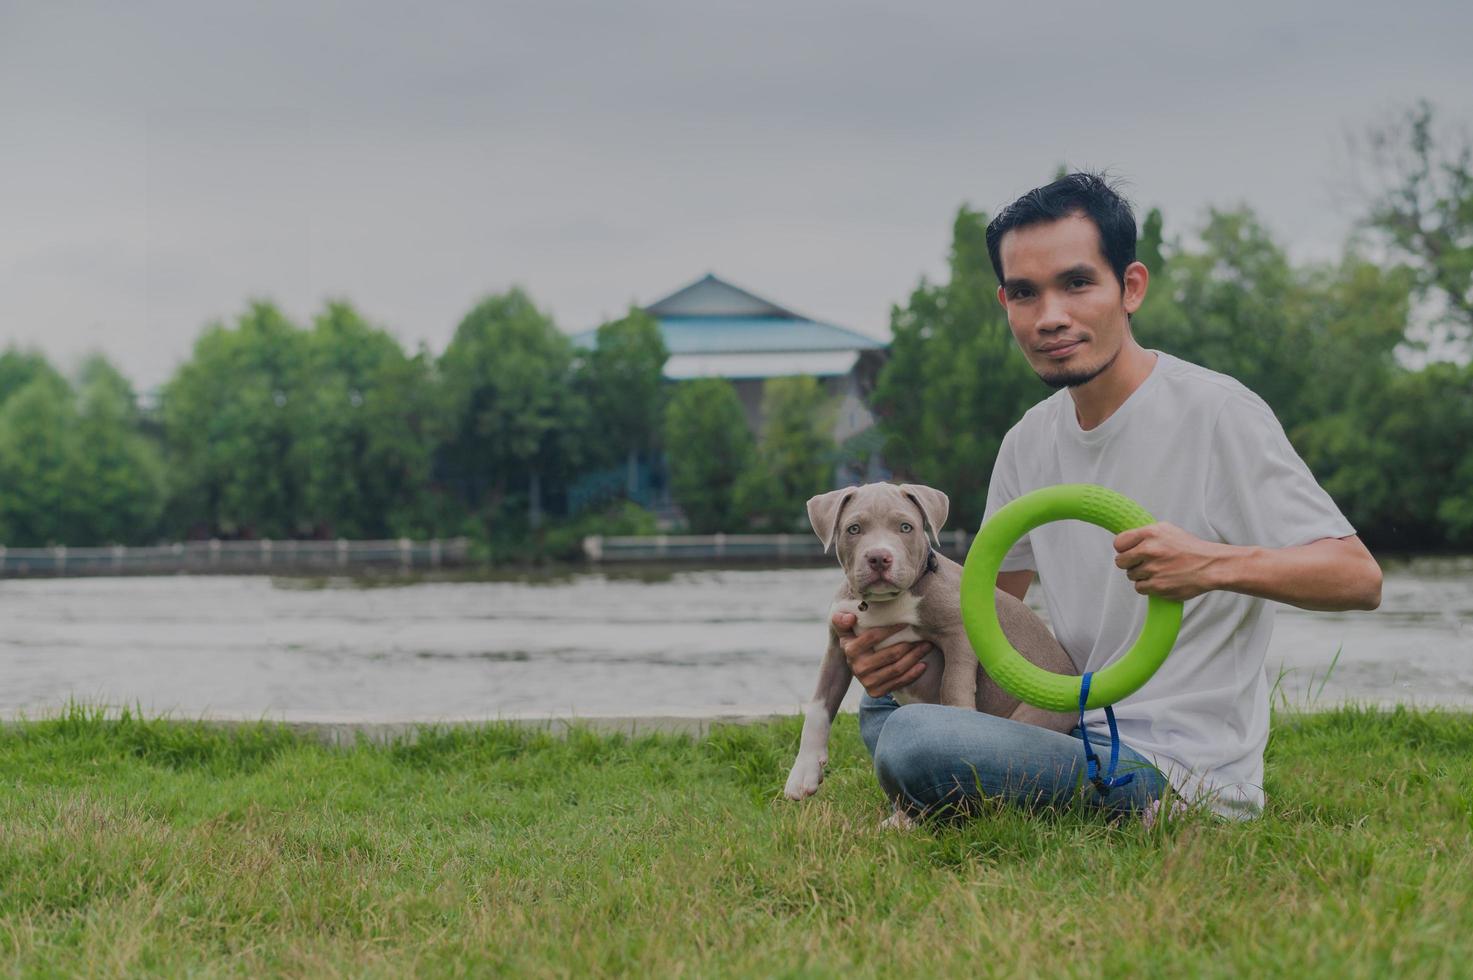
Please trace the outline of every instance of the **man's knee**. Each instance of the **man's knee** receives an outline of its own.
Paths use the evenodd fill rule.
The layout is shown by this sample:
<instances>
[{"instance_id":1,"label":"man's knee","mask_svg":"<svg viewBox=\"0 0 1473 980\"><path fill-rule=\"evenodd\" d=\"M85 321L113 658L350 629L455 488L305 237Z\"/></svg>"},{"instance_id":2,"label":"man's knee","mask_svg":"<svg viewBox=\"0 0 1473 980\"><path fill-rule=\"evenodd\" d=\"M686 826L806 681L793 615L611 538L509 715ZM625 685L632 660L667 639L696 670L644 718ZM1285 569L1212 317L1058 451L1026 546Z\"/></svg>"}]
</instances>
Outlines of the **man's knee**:
<instances>
[{"instance_id":1,"label":"man's knee","mask_svg":"<svg viewBox=\"0 0 1473 980\"><path fill-rule=\"evenodd\" d=\"M927 704L909 704L894 710L886 721L874 752L875 771L881 786L889 796L913 807L934 806L937 787L952 781L959 761L955 739L948 737L951 720L948 716L962 709Z\"/></svg>"},{"instance_id":2,"label":"man's knee","mask_svg":"<svg viewBox=\"0 0 1473 980\"><path fill-rule=\"evenodd\" d=\"M1002 797L1025 806L1054 801L1073 795L1077 740L1013 721L938 705L914 704L893 711L881 732L874 754L875 772L883 790L893 799L912 810L938 810L967 807L985 797ZM1062 740L1063 751L1041 747L1039 743Z\"/></svg>"}]
</instances>

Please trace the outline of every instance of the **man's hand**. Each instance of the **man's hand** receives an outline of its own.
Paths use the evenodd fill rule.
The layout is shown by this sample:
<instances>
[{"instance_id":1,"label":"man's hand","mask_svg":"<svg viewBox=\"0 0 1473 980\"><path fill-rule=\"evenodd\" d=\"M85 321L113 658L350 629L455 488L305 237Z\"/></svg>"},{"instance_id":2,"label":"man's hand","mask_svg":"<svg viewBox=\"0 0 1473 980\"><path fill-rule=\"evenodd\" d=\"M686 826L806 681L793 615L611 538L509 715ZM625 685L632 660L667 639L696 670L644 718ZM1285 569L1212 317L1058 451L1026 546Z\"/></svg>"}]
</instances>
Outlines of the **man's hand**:
<instances>
[{"instance_id":1,"label":"man's hand","mask_svg":"<svg viewBox=\"0 0 1473 980\"><path fill-rule=\"evenodd\" d=\"M1161 596L1168 599L1184 601L1220 587L1220 566L1231 557L1233 550L1230 546L1205 541L1170 523L1160 522L1126 531L1116 536L1114 546L1117 552L1116 565L1125 570L1139 594Z\"/></svg>"},{"instance_id":2,"label":"man's hand","mask_svg":"<svg viewBox=\"0 0 1473 980\"><path fill-rule=\"evenodd\" d=\"M875 650L877 644L908 627L904 624L872 628L856 635L857 617L851 613L834 613L832 620L846 658L856 678L872 697L882 697L915 681L926 670L922 659L932 648L929 642L898 643Z\"/></svg>"}]
</instances>

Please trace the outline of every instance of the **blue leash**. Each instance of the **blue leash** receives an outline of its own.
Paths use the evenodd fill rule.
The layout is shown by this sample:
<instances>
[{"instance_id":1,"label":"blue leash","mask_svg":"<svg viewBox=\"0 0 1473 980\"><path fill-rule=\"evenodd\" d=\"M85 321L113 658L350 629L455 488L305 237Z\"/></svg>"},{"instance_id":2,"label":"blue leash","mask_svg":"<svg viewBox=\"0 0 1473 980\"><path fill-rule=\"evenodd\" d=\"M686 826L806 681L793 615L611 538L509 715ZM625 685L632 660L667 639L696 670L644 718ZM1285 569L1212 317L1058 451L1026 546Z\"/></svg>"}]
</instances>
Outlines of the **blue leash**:
<instances>
[{"instance_id":1,"label":"blue leash","mask_svg":"<svg viewBox=\"0 0 1473 980\"><path fill-rule=\"evenodd\" d=\"M1124 786L1133 781L1134 773L1117 776L1116 772L1120 745L1116 720L1112 706L1105 706L1105 712L1110 734L1110 755L1108 769L1103 777L1099 772L1099 760L1093 748L1085 723L1084 714L1090 688L1092 672L1082 674L1079 705L1079 727L1083 738L1087 777L1102 796L1111 789Z\"/></svg>"}]
</instances>

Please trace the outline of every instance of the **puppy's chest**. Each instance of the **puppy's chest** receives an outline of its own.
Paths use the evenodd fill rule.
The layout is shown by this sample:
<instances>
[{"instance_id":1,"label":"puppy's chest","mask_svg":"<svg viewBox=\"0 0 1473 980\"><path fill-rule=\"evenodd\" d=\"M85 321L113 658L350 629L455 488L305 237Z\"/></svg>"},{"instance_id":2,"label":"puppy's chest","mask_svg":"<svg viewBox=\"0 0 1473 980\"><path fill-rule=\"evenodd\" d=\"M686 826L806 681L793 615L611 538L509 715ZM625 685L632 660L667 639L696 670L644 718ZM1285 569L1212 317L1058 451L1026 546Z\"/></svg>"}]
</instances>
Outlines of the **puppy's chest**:
<instances>
[{"instance_id":1,"label":"puppy's chest","mask_svg":"<svg viewBox=\"0 0 1473 980\"><path fill-rule=\"evenodd\" d=\"M858 617L856 632L876 627L904 624L913 628L900 631L879 646L885 646L899 642L913 642L922 638L917 629L921 624L920 599L906 590L893 599L881 602L873 600L866 602L856 599L841 599L834 602L830 610L830 616L837 612L848 612Z\"/></svg>"}]
</instances>

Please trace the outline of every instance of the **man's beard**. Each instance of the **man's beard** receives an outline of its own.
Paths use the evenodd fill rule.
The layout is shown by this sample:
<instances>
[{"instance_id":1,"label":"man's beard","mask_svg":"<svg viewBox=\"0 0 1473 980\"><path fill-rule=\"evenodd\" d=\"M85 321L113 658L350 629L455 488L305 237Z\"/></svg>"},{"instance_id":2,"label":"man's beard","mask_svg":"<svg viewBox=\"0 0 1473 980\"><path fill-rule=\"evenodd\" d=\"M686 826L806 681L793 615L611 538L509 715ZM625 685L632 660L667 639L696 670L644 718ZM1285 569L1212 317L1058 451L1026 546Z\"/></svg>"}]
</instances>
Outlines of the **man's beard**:
<instances>
[{"instance_id":1,"label":"man's beard","mask_svg":"<svg viewBox=\"0 0 1473 980\"><path fill-rule=\"evenodd\" d=\"M1071 370L1067 369L1060 373L1049 375L1035 369L1036 373L1044 383L1055 389L1080 386L1092 380L1111 366L1120 352L1118 347L1115 352L1103 363L1093 367Z\"/></svg>"}]
</instances>

